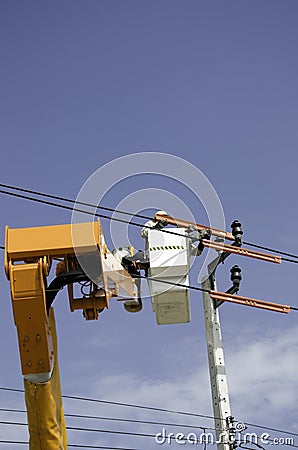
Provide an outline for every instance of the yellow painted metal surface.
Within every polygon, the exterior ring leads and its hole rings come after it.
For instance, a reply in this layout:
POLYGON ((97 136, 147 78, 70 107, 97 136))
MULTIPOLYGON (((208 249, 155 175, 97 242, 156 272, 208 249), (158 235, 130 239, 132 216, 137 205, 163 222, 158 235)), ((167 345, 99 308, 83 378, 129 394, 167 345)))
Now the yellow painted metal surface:
POLYGON ((23 375, 35 373, 49 372, 52 367, 53 357, 53 353, 51 333, 46 307, 44 277, 42 267, 42 260, 36 263, 11 265, 10 268, 11 293, 14 318, 17 329, 22 371, 23 375))
POLYGON ((66 428, 62 401, 58 361, 57 341, 54 312, 51 307, 49 319, 53 337, 55 362, 51 380, 45 383, 32 383, 24 380, 26 407, 27 405, 28 426, 30 438, 29 450, 67 450, 67 441, 66 428))
POLYGON ((23 260, 27 258, 37 257, 41 257, 46 255, 54 257, 63 256, 67 254, 74 254, 73 241, 73 235, 75 238, 75 244, 78 251, 93 251, 100 243, 101 226, 99 222, 85 222, 87 223, 57 225, 53 226, 47 226, 27 228, 18 228, 14 229, 7 227, 6 232, 6 251, 8 260, 23 260))

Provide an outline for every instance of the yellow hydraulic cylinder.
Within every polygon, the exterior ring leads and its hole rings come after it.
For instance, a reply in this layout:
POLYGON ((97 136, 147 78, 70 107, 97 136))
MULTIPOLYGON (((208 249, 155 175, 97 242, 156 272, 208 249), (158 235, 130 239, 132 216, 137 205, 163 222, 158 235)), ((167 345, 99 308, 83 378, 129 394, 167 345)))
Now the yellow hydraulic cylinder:
POLYGON ((29 450, 67 450, 67 444, 66 428, 62 401, 58 361, 57 340, 54 313, 53 308, 50 309, 49 320, 52 334, 54 354, 54 368, 50 381, 43 383, 35 383, 24 380, 26 407, 27 407, 28 425, 30 438, 29 445, 29 450))

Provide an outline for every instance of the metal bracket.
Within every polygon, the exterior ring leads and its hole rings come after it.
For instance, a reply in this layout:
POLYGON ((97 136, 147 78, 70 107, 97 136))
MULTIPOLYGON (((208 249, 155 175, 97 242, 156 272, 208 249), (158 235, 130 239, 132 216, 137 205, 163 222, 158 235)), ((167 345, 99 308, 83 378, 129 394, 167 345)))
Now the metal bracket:
MULTIPOLYGON (((241 279, 242 281, 241 271, 240 267, 236 265, 232 267, 230 271, 231 272, 231 276, 230 278, 233 284, 226 292, 228 294, 235 294, 239 291, 240 285, 241 279)), ((225 301, 216 300, 215 303, 215 308, 217 308, 225 301)))
POLYGON ((219 300, 222 302, 230 302, 253 307, 264 309, 287 314, 290 313, 290 306, 287 305, 274 303, 256 299, 240 296, 233 295, 226 293, 210 290, 210 297, 215 300, 219 300))
POLYGON ((242 256, 251 257, 257 259, 274 263, 280 264, 282 261, 280 256, 273 255, 251 250, 233 245, 229 245, 222 243, 214 241, 209 241, 204 239, 203 242, 204 246, 215 249, 215 250, 224 252, 237 254, 242 256))

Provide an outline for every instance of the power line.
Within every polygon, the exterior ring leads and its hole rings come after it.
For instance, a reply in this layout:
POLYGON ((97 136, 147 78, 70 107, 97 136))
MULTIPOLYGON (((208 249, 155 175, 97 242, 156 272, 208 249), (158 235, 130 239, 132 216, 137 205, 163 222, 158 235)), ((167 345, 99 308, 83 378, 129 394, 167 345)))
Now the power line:
MULTIPOLYGON (((42 197, 47 198, 51 198, 57 200, 63 201, 68 203, 81 205, 116 213, 140 218, 148 220, 152 220, 152 218, 148 216, 144 215, 116 209, 105 206, 97 205, 85 202, 78 201, 64 197, 44 193, 33 190, 22 188, 15 186, 0 183, 0 187, 2 187, 32 194, 42 197)), ((108 216, 96 214, 89 211, 81 210, 71 207, 66 207, 65 205, 57 204, 50 202, 46 202, 39 199, 36 199, 25 196, 19 195, 12 193, 6 191, 0 190, 0 194, 1 193, 18 197, 62 208, 74 211, 76 211, 88 214, 95 216, 130 224, 136 226, 144 227, 144 225, 129 221, 125 221, 125 220, 108 216)), ((278 250, 272 248, 249 242, 245 241, 244 240, 243 244, 268 251, 297 259, 298 259, 298 255, 278 250)), ((284 261, 298 263, 298 262, 290 260, 287 258, 282 258, 284 261)), ((161 230, 166 232, 168 230, 161 230)))
POLYGON ((271 252, 287 256, 298 259, 298 255, 293 254, 278 250, 270 248, 270 247, 263 246, 245 241, 243 241, 243 244, 249 246, 265 250, 271 252))
MULTIPOLYGON (((138 450, 140 449, 133 448, 121 447, 101 446, 92 445, 76 444, 69 444, 68 442, 68 447, 77 448, 95 449, 112 450, 138 450)), ((18 441, 4 440, 0 440, 0 444, 12 444, 27 445, 30 443, 27 441, 18 441)))
MULTIPOLYGON (((128 419, 116 417, 95 416, 91 415, 75 414, 65 413, 65 417, 79 419, 97 420, 106 421, 120 422, 137 424, 152 425, 159 425, 164 426, 185 428, 198 429, 205 429, 213 431, 216 431, 217 429, 212 427, 205 427, 194 425, 182 423, 174 423, 144 420, 128 419)), ((0 408, 0 412, 13 413, 22 413, 24 414, 28 412, 25 410, 4 408, 0 408)), ((223 431, 223 429, 218 429, 220 431, 223 431)))
POLYGON ((5 408, 0 408, 0 412, 5 412, 20 413, 28 413, 26 412, 28 411, 19 409, 5 408))
POLYGON ((248 426, 255 428, 258 428, 270 431, 273 431, 278 433, 282 433, 294 436, 298 436, 298 433, 287 430, 283 430, 271 427, 261 425, 245 422, 245 425, 248 426))
MULTIPOLYGON (((134 274, 134 278, 138 278, 147 280, 155 282, 169 285, 174 286, 186 288, 192 290, 204 292, 211 292, 210 290, 202 288, 197 286, 187 285, 180 283, 175 283, 165 280, 157 279, 153 277, 138 275, 139 274, 134 274)), ((298 307, 290 306, 289 304, 289 309, 294 311, 298 311, 298 307)))
MULTIPOLYGON (((88 432, 93 432, 107 434, 111 434, 127 436, 154 438, 156 437, 156 433, 154 434, 144 433, 134 432, 124 431, 112 430, 94 429, 79 427, 66 426, 67 430, 77 431, 88 432)), ((169 436, 165 435, 165 438, 171 440, 175 437, 170 434, 169 436)))
POLYGON ((163 280, 157 279, 153 277, 145 276, 134 274, 134 277, 137 278, 145 279, 151 281, 166 284, 173 286, 188 288, 194 290, 206 292, 210 292, 210 290, 202 288, 195 286, 190 286, 180 283, 175 283, 165 280, 163 280))
POLYGON ((103 446, 87 445, 77 444, 68 444, 68 447, 77 448, 82 448, 97 449, 114 450, 138 450, 140 449, 130 448, 117 447, 103 446))
MULTIPOLYGON (((86 213, 90 215, 101 217, 122 222, 131 224, 137 226, 146 227, 140 224, 133 222, 128 222, 122 219, 114 218, 107 216, 95 213, 94 214, 90 212, 81 210, 63 205, 58 204, 39 199, 35 199, 19 194, 11 193, 1 190, 0 189, 0 193, 11 195, 15 197, 23 198, 31 201, 35 201, 39 203, 45 204, 69 210, 77 210, 75 211, 86 213)), ((179 287, 186 287, 192 290, 210 292, 210 291, 205 289, 194 286, 186 286, 182 284, 178 283, 172 283, 165 280, 156 280, 153 278, 145 277, 136 275, 136 277, 148 279, 161 283, 175 285, 179 287)), ((172 234, 182 236, 178 233, 170 232, 163 229, 162 232, 168 232, 172 234)), ((298 312, 298 308, 291 306, 289 308, 298 312)), ((298 261, 287 260, 293 262, 298 264, 298 261)), ((5 249, 5 247, 1 246, 1 249, 5 249)))
MULTIPOLYGON (((206 430, 213 431, 224 431, 223 429, 219 428, 210 427, 194 425, 182 423, 178 423, 153 421, 143 420, 127 419, 116 417, 94 416, 90 415, 74 414, 70 414, 66 413, 64 417, 94 420, 111 421, 118 422, 131 423, 145 425, 157 425, 170 427, 183 428, 187 428, 199 430, 206 432, 206 430)), ((265 429, 279 433, 295 436, 298 436, 298 433, 292 432, 286 430, 282 430, 274 428, 264 427, 263 426, 246 422, 245 425, 250 426, 254 428, 258 428, 265 429)), ((18 409, 0 408, 0 412, 25 413, 28 411, 18 409)), ((68 427, 68 429, 78 429, 76 428, 68 427)), ((245 434, 244 430, 241 434, 245 434)))
MULTIPOLYGON (((68 206, 48 201, 27 196, 20 194, 18 194, 11 192, 0 190, 0 193, 27 200, 50 206, 52 206, 70 211, 74 211, 89 215, 93 217, 97 217, 106 219, 131 225, 143 228, 153 229, 151 227, 139 223, 105 215, 97 213, 68 206)), ((163 229, 160 231, 181 237, 181 234, 177 233, 173 231, 163 229)), ((191 239, 191 237, 187 236, 185 237, 191 239)))
MULTIPOLYGON (((107 434, 111 434, 122 435, 140 437, 147 437, 154 438, 156 434, 141 433, 125 431, 99 429, 80 427, 66 426, 67 431, 68 430, 76 431, 89 432, 93 432, 107 434)), ((28 423, 23 422, 5 421, 0 421, 0 424, 3 425, 24 426, 28 426, 28 423)), ((168 435, 164 437, 168 438, 168 435)))
MULTIPOLYGON (((215 420, 220 420, 225 422, 225 419, 219 417, 211 416, 213 415, 200 414, 182 411, 167 409, 148 406, 136 404, 127 403, 112 401, 102 400, 93 398, 76 396, 66 395, 62 395, 63 399, 64 398, 81 401, 92 402, 104 404, 142 409, 146 410, 162 412, 174 414, 184 415, 193 417, 197 417, 215 420)), ((298 436, 298 433, 293 432, 288 430, 283 430, 267 426, 246 422, 242 422, 247 426, 253 427, 285 434, 289 434, 294 436, 298 436)), ((12 388, 4 387, 0 386, 0 391, 6 391, 13 392, 24 393, 23 389, 12 388)))
POLYGON ((16 444, 23 445, 27 445, 30 443, 27 441, 18 441, 4 440, 0 440, 0 444, 16 444))
MULTIPOLYGON (((174 283, 169 281, 157 279, 153 277, 148 277, 140 275, 134 275, 135 278, 140 278, 148 280, 155 282, 162 283, 174 286, 182 287, 187 288, 193 290, 206 292, 210 293, 211 292, 210 290, 191 285, 189 286, 179 283, 174 283)), ((296 311, 298 311, 298 307, 290 306, 289 307, 290 309, 296 311)))
POLYGON ((76 448, 80 448, 97 449, 114 450, 138 450, 140 449, 130 448, 117 447, 103 446, 87 445, 77 444, 68 444, 68 447, 76 448))
MULTIPOLYGON (((216 431, 216 429, 211 427, 203 427, 195 425, 176 423, 160 422, 156 421, 140 420, 130 419, 105 417, 99 416, 93 416, 74 414, 67 414, 66 412, 65 417, 73 418, 88 419, 97 420, 122 422, 145 425, 159 425, 164 426, 185 428, 198 429, 202 430, 205 429, 216 431)), ((219 431, 223 431, 223 429, 219 429, 219 431)))
POLYGON ((81 205, 108 211, 117 213, 125 215, 132 216, 148 220, 153 219, 148 216, 116 209, 104 206, 97 205, 85 202, 78 201, 64 197, 44 193, 36 191, 18 187, 10 185, 0 183, 0 187, 3 187, 8 189, 12 189, 18 191, 32 194, 47 198, 51 198, 56 200, 60 200, 68 203, 81 205))
MULTIPOLYGON (((266 444, 265 443, 264 440, 265 440, 272 444, 277 445, 277 440, 281 439, 279 438, 272 438, 268 437, 260 436, 254 433, 246 433, 243 431, 239 433, 241 434, 239 435, 244 435, 245 437, 244 441, 242 441, 242 443, 255 445, 264 450, 264 448, 258 444, 259 439, 262 443, 266 444), (258 438, 256 443, 254 438, 258 438), (250 436, 251 440, 249 441, 248 437, 249 438, 250 436)), ((278 442, 279 443, 284 446, 290 446, 288 447, 298 448, 298 445, 293 444, 295 443, 287 442, 286 443, 285 438, 282 438, 284 442, 278 442)), ((247 447, 245 447, 239 446, 242 448, 247 448, 250 450, 254 450, 247 447)), ((290 434, 292 433, 288 433, 286 434, 290 434)))
MULTIPOLYGON (((68 430, 85 432, 89 432, 107 434, 112 434, 124 436, 142 437, 155 438, 157 434, 142 433, 126 431, 111 430, 99 429, 79 427, 66 426, 67 431, 68 430)), ((22 426, 26 426, 29 424, 25 423, 6 421, 0 421, 0 424, 5 425, 22 426)), ((163 437, 168 441, 175 440, 176 436, 172 433, 163 437)), ((291 443, 284 442, 283 445, 295 448, 298 448, 298 446, 291 443)), ((268 442, 274 443, 277 441, 269 437, 267 439, 268 442)), ((201 430, 206 434, 206 428, 201 426, 201 430)), ((259 441, 262 437, 255 435, 259 441)), ((107 448, 105 447, 98 447, 101 448, 107 448)), ((244 435, 244 432, 240 433, 244 435)), ((248 433, 252 435, 254 433, 248 433)), ((247 436, 247 432, 245 435, 247 436)), ((112 447, 107 447, 110 448, 112 447)))
MULTIPOLYGON (((147 406, 136 404, 104 400, 85 397, 67 395, 63 394, 62 397, 67 399, 105 404, 116 406, 120 406, 139 409, 154 411, 183 415, 195 417, 205 418, 214 420, 215 419, 224 421, 224 419, 215 417, 211 415, 198 414, 181 411, 162 408, 147 406)), ((0 390, 5 391, 24 393, 24 390, 20 389, 10 388, 0 386, 0 390)))
MULTIPOLYGON (((93 449, 112 450, 139 450, 141 449, 122 447, 117 447, 92 445, 80 444, 74 444, 68 443, 68 447, 75 448, 93 449)), ((0 440, 0 444, 14 444, 23 445, 27 445, 30 443, 27 441, 20 441, 4 440, 0 440)), ((293 444, 283 444, 283 445, 292 447, 297 448, 298 448, 298 446, 297 446, 293 444)), ((252 450, 251 447, 244 447, 240 445, 241 448, 252 450)), ((255 445, 260 448, 264 448, 258 444, 253 443, 251 444, 255 445)), ((239 443, 248 444, 246 443, 248 442, 245 441, 241 442, 237 442, 239 443)), ((274 443, 274 440, 269 439, 267 440, 273 443, 274 443)))
MULTIPOLYGON (((154 434, 135 432, 128 431, 110 430, 94 428, 77 427, 71 426, 66 426, 67 431, 68 430, 74 431, 89 432, 107 434, 112 434, 126 436, 143 437, 150 438, 154 438, 156 437, 156 433, 154 434)), ((28 423, 9 421, 0 421, 0 424, 4 425, 23 426, 28 426, 28 423)), ((168 435, 164 435, 165 439, 170 440, 176 439, 172 432, 168 435)), ((201 428, 202 432, 204 429, 202 426, 201 428)))
MULTIPOLYGON (((182 411, 168 409, 148 406, 141 405, 121 402, 103 400, 91 398, 75 396, 67 395, 63 395, 63 398, 81 401, 93 402, 96 403, 107 404, 116 406, 120 406, 139 409, 162 412, 174 414, 184 415, 188 416, 205 418, 210 419, 214 419, 214 417, 212 416, 204 415, 202 414, 190 413, 182 411)), ((223 420, 225 419, 220 419, 223 420)))

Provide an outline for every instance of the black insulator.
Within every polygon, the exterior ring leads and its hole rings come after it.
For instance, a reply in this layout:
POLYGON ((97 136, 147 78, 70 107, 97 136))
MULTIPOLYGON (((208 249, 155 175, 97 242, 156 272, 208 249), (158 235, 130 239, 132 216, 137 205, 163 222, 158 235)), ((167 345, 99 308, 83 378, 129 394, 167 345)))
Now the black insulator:
POLYGON ((230 269, 231 274, 231 278, 230 278, 233 283, 236 281, 240 283, 240 282, 242 278, 241 273, 241 269, 237 264, 230 269))
POLYGON ((241 223, 237 220, 234 220, 232 224, 231 223, 232 233, 233 235, 236 240, 241 240, 243 233, 242 227, 241 223))

